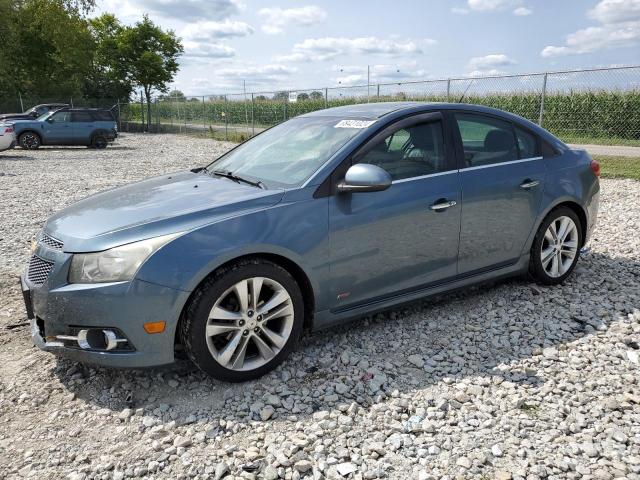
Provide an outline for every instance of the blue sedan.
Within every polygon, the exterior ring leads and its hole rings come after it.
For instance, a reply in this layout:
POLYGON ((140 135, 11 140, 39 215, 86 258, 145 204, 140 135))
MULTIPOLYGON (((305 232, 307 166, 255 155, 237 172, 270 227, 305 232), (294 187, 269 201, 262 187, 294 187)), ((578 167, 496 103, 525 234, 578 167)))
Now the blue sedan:
POLYGON ((221 381, 242 381, 258 377, 279 365, 295 347, 304 330, 323 328, 424 297, 498 278, 527 274, 543 284, 559 284, 571 274, 596 222, 599 194, 599 165, 583 151, 572 150, 544 129, 517 116, 489 108, 463 104, 379 103, 340 107, 302 115, 263 132, 204 167, 150 179, 88 197, 49 218, 34 244, 30 262, 21 281, 34 341, 42 349, 82 361, 111 366, 138 367, 172 363, 177 344, 199 368, 221 381))

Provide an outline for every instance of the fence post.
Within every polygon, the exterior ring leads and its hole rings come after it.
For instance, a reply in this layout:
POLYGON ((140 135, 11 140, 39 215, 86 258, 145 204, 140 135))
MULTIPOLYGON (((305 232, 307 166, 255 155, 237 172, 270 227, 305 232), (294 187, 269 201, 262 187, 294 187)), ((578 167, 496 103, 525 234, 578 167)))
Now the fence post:
POLYGON ((377 84, 377 92, 376 96, 378 100, 380 97, 380 84, 377 84))
POLYGON ((254 93, 251 93, 251 122, 252 132, 252 136, 255 136, 255 127, 254 108, 254 93))
POLYGON ((160 133, 160 120, 159 101, 157 96, 155 99, 156 119, 156 133, 160 133))
POLYGON ((289 93, 290 92, 286 91, 284 96, 283 111, 283 121, 286 121, 287 117, 287 109, 288 103, 289 93))
POLYGON ((451 79, 447 79, 447 86, 446 97, 446 101, 449 102, 450 100, 450 89, 451 79))
POLYGON ((142 132, 146 131, 145 130, 145 116, 144 112, 143 95, 141 90, 140 95, 141 117, 141 124, 142 132))
POLYGON ((544 108, 546 93, 547 79, 548 73, 545 72, 543 78, 543 82, 541 96, 539 119, 538 123, 542 128, 543 122, 544 112, 544 108))
POLYGON ((225 120, 225 140, 228 141, 228 115, 227 117, 228 111, 228 97, 225 93, 225 106, 226 104, 225 111, 223 113, 225 120))
POLYGON ((325 108, 328 108, 328 88, 325 88, 325 108))
POLYGON ((118 124, 118 132, 122 132, 122 131, 121 112, 119 98, 117 100, 118 124))
POLYGON ((204 94, 202 98, 203 104, 203 128, 206 132, 206 110, 205 97, 204 94))

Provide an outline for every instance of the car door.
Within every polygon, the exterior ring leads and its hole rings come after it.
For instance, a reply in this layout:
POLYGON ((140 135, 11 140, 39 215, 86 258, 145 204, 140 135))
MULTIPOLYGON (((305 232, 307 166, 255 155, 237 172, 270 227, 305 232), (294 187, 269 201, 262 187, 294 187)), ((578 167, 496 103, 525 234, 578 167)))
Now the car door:
POLYGON ((457 127, 457 143, 463 203, 458 261, 458 270, 461 275, 484 271, 514 263, 520 258, 524 246, 533 228, 541 203, 545 178, 545 165, 539 153, 539 139, 531 132, 504 119, 488 115, 466 112, 454 112, 452 124, 457 127))
POLYGON ((88 111, 73 111, 71 115, 71 119, 73 127, 73 139, 74 143, 82 145, 89 145, 91 133, 95 130, 95 121, 92 112, 88 111))
POLYGON ((66 144, 72 140, 73 136, 73 129, 70 119, 71 115, 69 111, 58 111, 47 118, 42 124, 44 136, 44 143, 49 145, 66 144))
POLYGON ((366 144, 348 161, 334 173, 335 181, 341 180, 347 168, 356 163, 372 163, 388 171, 393 179, 392 184, 387 190, 375 192, 333 193, 329 199, 329 235, 331 290, 334 310, 385 298, 402 292, 420 288, 455 276, 460 224, 460 188, 451 141, 448 141, 441 113, 429 113, 405 119, 385 129, 366 144))

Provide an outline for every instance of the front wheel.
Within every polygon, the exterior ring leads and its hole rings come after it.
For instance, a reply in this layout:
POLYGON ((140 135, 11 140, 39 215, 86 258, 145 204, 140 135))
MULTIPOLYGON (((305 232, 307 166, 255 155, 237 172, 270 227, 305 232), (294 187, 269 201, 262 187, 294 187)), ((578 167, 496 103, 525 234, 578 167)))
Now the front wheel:
POLYGON ((238 262, 217 271, 197 289, 189 303, 181 324, 181 335, 185 350, 191 360, 202 370, 218 380, 239 382, 257 378, 272 370, 282 362, 295 347, 302 331, 304 311, 302 294, 295 280, 285 269, 274 263, 263 259, 252 259, 238 262))
POLYGON ((20 145, 23 149, 37 149, 41 145, 41 141, 39 136, 35 133, 31 132, 25 132, 20 135, 18 140, 20 145))
POLYGON ((562 283, 571 273, 576 266, 579 256, 579 250, 583 240, 580 220, 574 211, 566 207, 561 207, 552 211, 541 224, 534 240, 531 251, 531 265, 530 272, 537 281, 550 285, 562 283))

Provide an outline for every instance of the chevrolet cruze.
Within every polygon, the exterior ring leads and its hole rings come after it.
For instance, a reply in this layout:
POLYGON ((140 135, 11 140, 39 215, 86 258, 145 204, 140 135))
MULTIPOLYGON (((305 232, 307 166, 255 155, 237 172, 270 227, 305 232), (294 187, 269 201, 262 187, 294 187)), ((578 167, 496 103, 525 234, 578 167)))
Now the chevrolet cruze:
POLYGON ((142 367, 172 363, 178 345, 199 368, 220 380, 241 381, 255 378, 276 367, 291 352, 305 329, 319 329, 413 300, 495 278, 526 274, 545 284, 559 284, 570 275, 595 224, 599 194, 599 166, 586 152, 573 150, 539 126, 517 116, 486 107, 459 104, 379 103, 340 107, 306 114, 277 125, 231 150, 207 166, 156 177, 88 197, 49 218, 38 235, 21 283, 35 344, 42 349, 80 361, 119 367, 142 367))

